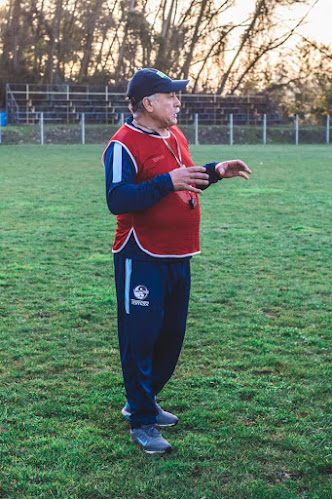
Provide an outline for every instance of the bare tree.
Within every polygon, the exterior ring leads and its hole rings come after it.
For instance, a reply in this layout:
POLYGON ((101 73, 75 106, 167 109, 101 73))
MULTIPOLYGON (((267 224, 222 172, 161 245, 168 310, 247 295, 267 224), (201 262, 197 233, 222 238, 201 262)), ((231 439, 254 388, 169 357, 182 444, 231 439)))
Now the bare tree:
POLYGON ((260 0, 256 3, 256 7, 248 28, 245 31, 241 38, 241 41, 232 60, 231 61, 227 69, 223 75, 220 83, 217 90, 217 93, 220 94, 222 93, 229 78, 233 68, 239 57, 242 51, 249 39, 254 29, 255 25, 259 18, 262 14, 267 0, 260 0))
POLYGON ((49 42, 48 46, 46 67, 44 73, 44 81, 52 84, 54 75, 54 61, 56 50, 57 45, 58 47, 60 36, 60 29, 61 21, 63 6, 63 0, 56 0, 55 2, 53 18, 48 25, 49 42))
POLYGON ((195 26, 194 31, 189 49, 186 55, 185 61, 183 67, 182 73, 184 78, 186 79, 188 78, 189 70, 193 55, 197 42, 199 38, 199 33, 201 28, 203 17, 205 13, 205 8, 206 10, 209 0, 202 0, 200 8, 199 13, 195 21, 195 26))
POLYGON ((172 62, 169 58, 169 45, 170 41, 173 31, 174 26, 172 23, 173 13, 177 7, 177 0, 172 0, 169 6, 167 0, 163 0, 162 4, 161 14, 162 18, 161 31, 156 37, 156 41, 158 46, 158 50, 157 55, 155 61, 155 66, 164 71, 166 71, 169 69, 172 62))
MULTIPOLYGON (((103 4, 105 0, 94 0, 91 4, 91 8, 88 12, 86 18, 86 34, 83 46, 83 56, 79 73, 79 77, 80 81, 86 79, 88 75, 88 71, 90 62, 93 56, 92 47, 94 39, 96 27, 103 4)), ((135 0, 130 0, 133 2, 135 0)))
POLYGON ((21 53, 22 52, 20 40, 22 32, 22 15, 25 7, 20 0, 10 0, 8 8, 8 13, 5 19, 5 26, 3 30, 3 49, 1 58, 3 63, 11 68, 15 72, 18 68, 20 63, 21 53))
POLYGON ((134 10, 135 6, 136 0, 129 0, 129 9, 127 12, 126 6, 128 5, 124 4, 124 5, 122 13, 122 18, 121 20, 123 24, 124 22, 124 31, 121 44, 120 45, 116 70, 116 73, 119 74, 122 68, 123 64, 125 51, 127 40, 128 32, 130 24, 130 17, 134 10))
MULTIPOLYGON (((298 22, 295 28, 290 28, 284 32, 283 36, 275 37, 275 30, 278 24, 274 24, 274 14, 277 8, 284 6, 290 6, 296 4, 306 4, 309 0, 257 0, 254 11, 248 21, 248 25, 240 39, 240 42, 231 61, 222 76, 216 93, 222 94, 225 90, 230 80, 237 81, 232 85, 231 92, 235 92, 239 87, 246 75, 255 68, 260 59, 267 53, 283 45, 293 35, 296 28, 301 25, 307 16, 307 14, 298 22), (236 70, 236 66, 244 63, 245 69, 239 76, 236 70), (252 49, 255 44, 257 48, 253 51, 252 49), (241 57, 245 52, 245 58, 241 57)), ((311 8, 319 1, 315 0, 311 8)))

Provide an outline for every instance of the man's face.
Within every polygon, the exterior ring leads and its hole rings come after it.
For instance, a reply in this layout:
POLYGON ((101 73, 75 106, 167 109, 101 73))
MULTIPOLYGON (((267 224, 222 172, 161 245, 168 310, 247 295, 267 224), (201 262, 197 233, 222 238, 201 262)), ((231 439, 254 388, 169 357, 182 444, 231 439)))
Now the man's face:
POLYGON ((179 112, 179 108, 181 104, 174 91, 170 93, 157 93, 154 100, 150 101, 153 108, 152 112, 149 116, 161 127, 167 128, 177 123, 177 113, 179 112))

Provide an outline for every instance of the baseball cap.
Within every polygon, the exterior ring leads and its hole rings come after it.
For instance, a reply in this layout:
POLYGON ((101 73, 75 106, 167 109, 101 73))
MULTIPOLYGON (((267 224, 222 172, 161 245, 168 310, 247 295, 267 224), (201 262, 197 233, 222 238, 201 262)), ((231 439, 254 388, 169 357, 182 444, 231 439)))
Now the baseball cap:
POLYGON ((134 100, 136 102, 138 102, 145 97, 158 93, 164 93, 177 92, 184 89, 190 80, 173 80, 159 70, 152 68, 144 68, 137 71, 132 78, 129 83, 127 91, 127 97, 134 100))

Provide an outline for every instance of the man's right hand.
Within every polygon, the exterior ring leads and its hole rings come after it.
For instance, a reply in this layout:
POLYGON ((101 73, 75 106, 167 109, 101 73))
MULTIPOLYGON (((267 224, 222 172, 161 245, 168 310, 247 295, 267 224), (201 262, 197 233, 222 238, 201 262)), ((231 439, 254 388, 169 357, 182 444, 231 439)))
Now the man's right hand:
POLYGON ((178 168, 174 170, 169 173, 173 184, 174 190, 177 191, 186 190, 197 193, 202 193, 202 190, 194 186, 198 185, 202 185, 206 186, 209 184, 208 180, 209 176, 206 172, 206 168, 199 166, 194 166, 185 168, 187 167, 178 168))

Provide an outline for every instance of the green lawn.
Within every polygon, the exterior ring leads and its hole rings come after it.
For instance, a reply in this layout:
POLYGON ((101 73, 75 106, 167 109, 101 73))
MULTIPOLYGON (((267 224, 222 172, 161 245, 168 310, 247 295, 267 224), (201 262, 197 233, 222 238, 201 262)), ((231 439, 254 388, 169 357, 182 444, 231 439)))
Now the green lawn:
POLYGON ((331 148, 327 146, 197 146, 191 148, 196 164, 240 156, 254 170, 249 183, 239 179, 224 180, 202 194, 202 255, 193 258, 193 288, 186 340, 177 370, 164 392, 164 407, 180 416, 179 425, 162 433, 174 445, 174 452, 164 457, 147 456, 129 440, 128 426, 119 414, 124 398, 117 344, 115 299, 111 250, 115 220, 106 210, 103 171, 100 161, 103 146, 0 146, 1 181, 2 273, 1 277, 0 424, 1 435, 0 497, 13 499, 44 498, 186 498, 190 499, 215 498, 331 498, 331 451, 329 438, 331 373, 329 366, 331 319, 331 148))

